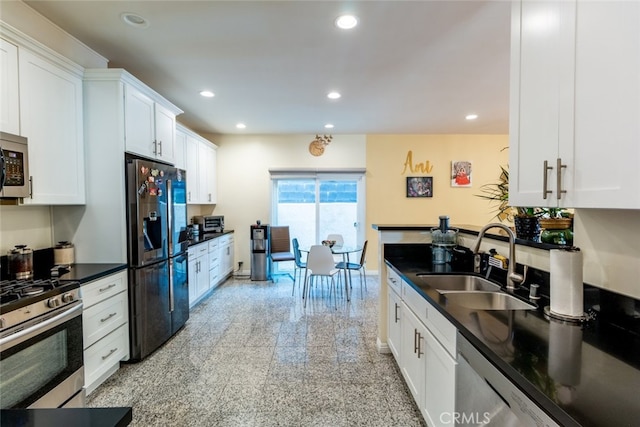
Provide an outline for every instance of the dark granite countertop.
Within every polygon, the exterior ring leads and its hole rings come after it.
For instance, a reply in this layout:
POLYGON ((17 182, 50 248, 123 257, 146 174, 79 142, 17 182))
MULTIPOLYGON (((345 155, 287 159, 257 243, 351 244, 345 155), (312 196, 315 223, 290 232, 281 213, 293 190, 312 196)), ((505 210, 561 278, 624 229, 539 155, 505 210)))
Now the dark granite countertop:
MULTIPOLYGON (((438 224, 416 224, 412 225, 400 224, 372 224, 372 228, 378 231, 430 231, 434 228, 438 228, 438 224)), ((564 247, 559 245, 536 242, 516 238, 515 242, 517 245, 526 246, 549 250, 564 247)), ((456 224, 449 227, 456 229, 460 232, 477 236, 482 228, 482 226, 477 226, 465 224, 456 224)), ((497 231, 499 229, 491 229, 486 232, 486 237, 507 242, 508 240, 507 236, 497 231)))
POLYGON ((405 279, 431 304, 450 320, 469 341, 526 394, 563 426, 637 426, 640 421, 640 407, 636 393, 640 388, 640 360, 638 353, 640 338, 636 333, 623 330, 600 319, 594 319, 582 325, 547 319, 544 315, 543 308, 549 300, 538 300, 538 310, 513 310, 495 311, 467 309, 450 303, 416 274, 433 270, 428 256, 404 257, 397 253, 386 257, 387 263, 405 279))
POLYGON ((69 408, 47 409, 3 409, 0 413, 0 425, 9 427, 58 427, 62 426, 69 427, 123 427, 129 425, 132 420, 132 407, 115 407, 113 408, 69 408))
POLYGON ((62 274, 58 279, 61 281, 78 281, 82 284, 99 279, 101 278, 127 269, 127 264, 114 264, 116 263, 104 264, 90 263, 84 264, 73 264, 67 273, 62 274))
POLYGON ((207 233, 201 234, 198 238, 190 239, 189 242, 189 246, 191 246, 206 242, 213 239, 218 238, 224 235, 229 234, 234 232, 234 230, 225 230, 224 232, 218 233, 207 233))

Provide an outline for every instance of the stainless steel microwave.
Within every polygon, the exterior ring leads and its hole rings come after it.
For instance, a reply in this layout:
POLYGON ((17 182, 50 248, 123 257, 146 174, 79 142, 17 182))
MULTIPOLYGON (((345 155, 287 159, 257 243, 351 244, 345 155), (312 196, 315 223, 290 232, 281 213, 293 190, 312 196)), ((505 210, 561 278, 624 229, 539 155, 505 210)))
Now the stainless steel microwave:
POLYGON ((30 196, 29 181, 28 150, 27 139, 21 136, 0 132, 0 198, 24 198, 30 196))

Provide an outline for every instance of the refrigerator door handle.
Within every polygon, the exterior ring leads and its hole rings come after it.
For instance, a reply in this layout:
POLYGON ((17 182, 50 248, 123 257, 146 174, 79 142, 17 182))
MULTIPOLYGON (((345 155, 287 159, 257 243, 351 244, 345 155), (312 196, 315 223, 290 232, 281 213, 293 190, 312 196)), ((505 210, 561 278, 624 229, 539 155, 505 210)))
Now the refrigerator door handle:
POLYGON ((174 265, 175 260, 171 259, 169 261, 169 270, 168 274, 169 280, 169 306, 170 312, 173 312, 175 308, 174 295, 174 279, 173 275, 174 265))
POLYGON ((172 180, 168 179, 166 182, 167 211, 168 243, 168 249, 169 257, 173 255, 173 232, 172 228, 173 222, 173 189, 172 180))

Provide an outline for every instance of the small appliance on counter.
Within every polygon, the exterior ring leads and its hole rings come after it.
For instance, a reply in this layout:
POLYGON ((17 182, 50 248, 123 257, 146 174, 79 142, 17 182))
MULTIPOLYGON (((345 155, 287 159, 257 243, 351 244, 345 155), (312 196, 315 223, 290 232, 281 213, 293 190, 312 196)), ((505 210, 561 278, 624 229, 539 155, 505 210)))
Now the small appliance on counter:
POLYGON ((451 263, 453 256, 453 250, 457 243, 458 230, 456 229, 449 228, 449 217, 445 215, 439 216, 439 228, 431 228, 432 244, 432 263, 435 269, 451 263))
POLYGON ((27 247, 27 245, 16 245, 15 248, 9 251, 8 258, 9 273, 11 277, 17 280, 33 279, 33 250, 27 247))
POLYGON ((54 264, 59 265, 71 265, 75 263, 75 253, 73 244, 67 241, 61 241, 55 245, 54 250, 54 264))
POLYGON ((194 225, 199 225, 200 229, 203 234, 212 233, 222 233, 224 230, 224 216, 194 216, 193 221, 194 225))

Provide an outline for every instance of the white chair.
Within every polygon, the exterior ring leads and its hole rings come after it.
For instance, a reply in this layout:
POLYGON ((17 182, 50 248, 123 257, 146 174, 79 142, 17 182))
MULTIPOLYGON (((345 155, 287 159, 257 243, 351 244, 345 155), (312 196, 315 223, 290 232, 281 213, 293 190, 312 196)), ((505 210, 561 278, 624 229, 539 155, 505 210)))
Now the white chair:
MULTIPOLYGON (((336 293, 336 286, 334 276, 340 271, 335 268, 335 264, 331 250, 328 246, 320 245, 313 245, 310 249, 306 262, 306 268, 309 273, 305 281, 303 288, 304 307, 306 307, 306 303, 311 294, 310 289, 318 277, 330 278, 330 292, 329 296, 331 299, 331 293, 336 293)), ((335 295, 335 307, 337 310, 337 295, 335 295)))

